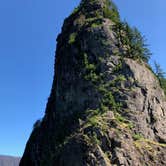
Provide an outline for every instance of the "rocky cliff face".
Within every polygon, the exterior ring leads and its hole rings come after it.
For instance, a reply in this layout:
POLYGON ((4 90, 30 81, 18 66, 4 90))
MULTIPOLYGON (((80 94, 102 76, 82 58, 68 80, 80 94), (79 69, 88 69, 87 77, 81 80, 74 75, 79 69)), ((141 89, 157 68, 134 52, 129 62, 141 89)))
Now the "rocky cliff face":
MULTIPOLYGON (((119 15, 113 3, 106 0, 82 0, 79 7, 65 20, 61 33, 57 39, 57 44, 55 68, 55 74, 51 92, 47 105, 45 116, 42 120, 37 122, 28 142, 23 156, 20 165, 21 166, 112 166, 110 165, 141 166, 145 165, 154 166, 161 166, 166 165, 166 104, 165 95, 156 77, 150 69, 148 64, 144 60, 137 58, 131 58, 127 51, 128 45, 123 43, 119 38, 119 31, 117 28, 120 22, 119 15)), ((127 34, 123 30, 119 30, 123 37, 127 34)))

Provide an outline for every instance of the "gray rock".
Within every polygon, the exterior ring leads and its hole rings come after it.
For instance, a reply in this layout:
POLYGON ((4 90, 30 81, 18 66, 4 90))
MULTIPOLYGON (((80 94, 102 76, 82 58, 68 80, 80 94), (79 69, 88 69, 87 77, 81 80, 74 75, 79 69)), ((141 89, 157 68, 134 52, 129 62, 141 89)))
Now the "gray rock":
POLYGON ((113 166, 117 165, 132 166, 141 166, 145 165, 154 166, 161 166, 166 165, 166 100, 165 95, 156 77, 145 62, 141 60, 134 60, 124 56, 125 46, 119 47, 118 40, 117 29, 114 28, 115 22, 109 19, 104 17, 104 10, 108 1, 104 0, 97 0, 93 1, 83 0, 77 11, 70 16, 65 20, 62 32, 57 39, 57 46, 54 79, 50 96, 47 104, 45 116, 38 126, 33 131, 27 143, 25 151, 19 166, 113 166))

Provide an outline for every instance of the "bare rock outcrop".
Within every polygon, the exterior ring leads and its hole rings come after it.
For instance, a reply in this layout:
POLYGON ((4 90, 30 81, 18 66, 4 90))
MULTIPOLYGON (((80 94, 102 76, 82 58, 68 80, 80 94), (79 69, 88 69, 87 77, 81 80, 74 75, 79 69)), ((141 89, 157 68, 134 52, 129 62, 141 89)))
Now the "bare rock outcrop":
POLYGON ((121 24, 118 11, 113 3, 106 0, 82 0, 79 7, 66 19, 62 28, 62 32, 57 39, 57 44, 55 68, 55 73, 51 93, 48 101, 44 118, 37 122, 28 142, 23 156, 21 160, 20 166, 111 166, 115 165, 134 166, 162 166, 166 165, 166 101, 164 92, 161 87, 157 78, 146 61, 138 55, 132 55, 128 50, 132 48, 128 42, 127 32, 118 28, 123 24, 121 24), (122 42, 121 38, 126 40, 122 42))

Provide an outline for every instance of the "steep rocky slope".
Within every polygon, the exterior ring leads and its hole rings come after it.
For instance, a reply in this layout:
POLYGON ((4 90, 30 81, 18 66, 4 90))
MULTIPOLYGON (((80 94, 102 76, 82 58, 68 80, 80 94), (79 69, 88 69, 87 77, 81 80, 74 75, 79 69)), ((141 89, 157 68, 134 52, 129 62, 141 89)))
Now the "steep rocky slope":
POLYGON ((35 123, 34 129, 27 144, 20 166, 101 166, 122 165, 141 166, 145 165, 154 166, 161 166, 166 165, 166 103, 164 91, 162 90, 156 77, 147 63, 147 59, 141 57, 141 54, 136 56, 134 52, 128 51, 131 46, 127 43, 120 39, 128 34, 122 29, 119 30, 120 21, 119 14, 113 3, 106 0, 82 0, 79 7, 65 20, 61 33, 57 39, 57 44, 55 68, 55 74, 51 92, 47 105, 45 115, 43 119, 35 123))
POLYGON ((20 158, 17 157, 5 156, 0 155, 0 166, 19 166, 20 158))

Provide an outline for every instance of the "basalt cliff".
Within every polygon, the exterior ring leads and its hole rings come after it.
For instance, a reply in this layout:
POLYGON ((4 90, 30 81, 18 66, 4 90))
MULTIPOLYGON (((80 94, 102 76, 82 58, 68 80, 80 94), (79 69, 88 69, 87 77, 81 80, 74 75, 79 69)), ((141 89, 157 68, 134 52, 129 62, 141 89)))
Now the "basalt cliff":
POLYGON ((51 93, 47 103, 45 115, 42 120, 36 122, 31 135, 27 143, 25 151, 19 166, 111 166, 115 165, 134 166, 162 166, 166 165, 166 100, 164 92, 156 76, 149 66, 148 61, 149 56, 148 51, 144 46, 143 41, 137 29, 131 29, 128 24, 121 21, 116 7, 112 1, 104 0, 82 0, 80 4, 64 22, 61 33, 57 39, 57 43, 54 78, 51 93))

